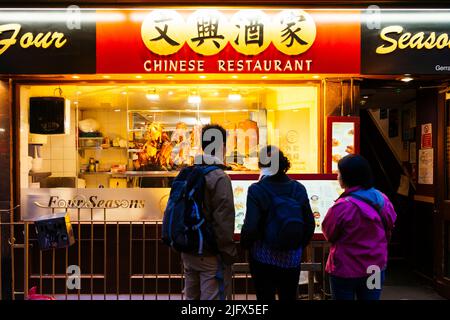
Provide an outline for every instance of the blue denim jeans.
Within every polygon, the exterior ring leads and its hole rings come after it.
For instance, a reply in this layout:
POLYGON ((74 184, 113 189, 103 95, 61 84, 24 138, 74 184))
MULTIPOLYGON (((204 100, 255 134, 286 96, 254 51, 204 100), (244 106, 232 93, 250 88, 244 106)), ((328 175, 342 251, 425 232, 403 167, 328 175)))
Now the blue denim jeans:
POLYGON ((368 277, 356 278, 343 278, 330 275, 330 283, 332 296, 333 300, 356 300, 376 300, 380 300, 381 293, 383 284, 385 279, 385 271, 383 270, 380 275, 381 275, 381 289, 369 289, 367 285, 367 281, 368 277))

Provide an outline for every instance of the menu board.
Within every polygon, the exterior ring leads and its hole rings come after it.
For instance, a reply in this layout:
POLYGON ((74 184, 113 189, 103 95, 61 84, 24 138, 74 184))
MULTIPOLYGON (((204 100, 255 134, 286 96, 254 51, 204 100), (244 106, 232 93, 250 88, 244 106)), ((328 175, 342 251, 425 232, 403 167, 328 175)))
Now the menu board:
MULTIPOLYGON (((339 185, 338 180, 302 180, 300 181, 306 188, 312 210, 314 215, 316 227, 315 229, 315 233, 320 234, 322 233, 321 224, 328 210, 343 191, 339 185)), ((235 224, 235 233, 240 234, 245 217, 246 211, 246 207, 247 191, 250 185, 258 181, 254 180, 232 180, 236 215, 235 224)))
POLYGON ((360 122, 359 117, 341 116, 342 117, 334 116, 327 117, 327 173, 337 173, 338 168, 337 165, 340 159, 341 159, 349 154, 359 154, 359 128, 360 122))
POLYGON ((335 122, 332 126, 332 173, 337 173, 337 164, 340 159, 349 154, 354 154, 354 147, 355 143, 354 138, 354 122, 335 122))

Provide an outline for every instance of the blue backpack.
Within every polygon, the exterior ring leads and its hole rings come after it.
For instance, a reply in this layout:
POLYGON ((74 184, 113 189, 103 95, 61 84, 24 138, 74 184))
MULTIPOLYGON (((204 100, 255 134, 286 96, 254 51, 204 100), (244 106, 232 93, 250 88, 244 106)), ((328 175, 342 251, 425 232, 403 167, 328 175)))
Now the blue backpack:
POLYGON ((210 224, 205 218, 203 210, 203 203, 205 191, 205 176, 210 172, 220 168, 217 166, 192 166, 183 169, 173 181, 169 198, 164 214, 162 229, 162 241, 177 251, 180 252, 202 255, 206 249, 210 252, 217 252, 217 247, 214 232, 210 224))
POLYGON ((264 242, 274 249, 281 250, 295 250, 305 245, 309 240, 306 235, 307 233, 302 204, 296 199, 292 197, 296 189, 294 186, 295 181, 291 181, 292 187, 291 194, 278 195, 262 182, 257 184, 270 196, 271 200, 268 211, 264 233, 264 242))

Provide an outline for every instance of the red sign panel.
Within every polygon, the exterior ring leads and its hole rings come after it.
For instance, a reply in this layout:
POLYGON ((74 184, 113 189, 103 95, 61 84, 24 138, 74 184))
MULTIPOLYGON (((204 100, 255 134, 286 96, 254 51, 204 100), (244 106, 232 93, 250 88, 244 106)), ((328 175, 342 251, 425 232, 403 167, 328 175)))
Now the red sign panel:
MULTIPOLYGON (((217 54, 203 55, 195 52, 186 41, 177 51, 171 54, 161 55, 152 52, 144 42, 141 29, 146 17, 151 11, 140 11, 140 18, 132 18, 133 12, 123 11, 124 19, 119 22, 107 22, 97 21, 96 34, 97 73, 313 73, 337 73, 360 74, 360 28, 359 13, 354 11, 344 12, 305 11, 315 24, 315 36, 307 50, 297 55, 285 54, 276 47, 273 40, 261 53, 253 55, 240 53, 233 42, 237 43, 238 38, 231 38, 217 54), (335 19, 340 15, 345 15, 353 17, 352 19, 335 19)), ((163 25, 158 28, 160 36, 152 40, 162 40, 167 31, 163 25)), ((288 45, 287 38, 290 34, 284 33, 277 43, 283 42, 288 45)), ((238 10, 221 10, 228 16, 234 15, 238 10)), ((186 18, 195 11, 183 10, 182 13, 186 18)), ((300 29, 288 29, 289 25, 284 30, 293 32, 300 29)))
POLYGON ((432 144, 432 125, 433 124, 429 123, 421 126, 421 132, 422 130, 421 137, 421 149, 428 149, 433 147, 432 144))

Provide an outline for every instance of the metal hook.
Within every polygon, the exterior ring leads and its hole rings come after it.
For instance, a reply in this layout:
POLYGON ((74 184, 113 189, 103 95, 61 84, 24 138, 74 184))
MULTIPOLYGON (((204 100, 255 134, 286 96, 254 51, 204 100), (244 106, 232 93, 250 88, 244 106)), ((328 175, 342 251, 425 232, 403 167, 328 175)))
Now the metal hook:
POLYGON ((16 238, 14 237, 10 237, 12 238, 8 239, 8 242, 10 246, 14 246, 15 244, 16 238), (12 239, 12 243, 11 241, 12 239))

